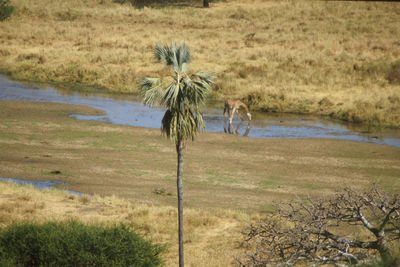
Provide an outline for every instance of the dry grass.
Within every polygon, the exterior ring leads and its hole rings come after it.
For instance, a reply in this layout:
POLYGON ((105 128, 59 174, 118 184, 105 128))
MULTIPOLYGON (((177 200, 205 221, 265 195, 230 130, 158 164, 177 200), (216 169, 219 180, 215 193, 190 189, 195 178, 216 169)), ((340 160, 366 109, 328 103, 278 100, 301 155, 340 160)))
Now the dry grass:
MULTIPOLYGON (((90 223, 110 223, 125 222, 155 241, 168 244, 169 250, 164 257, 167 266, 177 266, 177 253, 176 196, 175 192, 176 154, 170 141, 163 138, 158 129, 135 128, 90 121, 79 121, 65 116, 72 113, 98 114, 91 108, 60 104, 5 101, 0 102, 0 176, 38 180, 59 180, 69 182, 68 189, 95 194, 93 198, 86 196, 80 197, 54 190, 41 191, 4 182, 0 183, 0 225, 22 221, 37 221, 78 219, 90 223)), ((400 152, 398 148, 346 141, 309 139, 283 140, 251 139, 222 134, 205 133, 199 136, 196 142, 189 144, 185 153, 184 179, 185 199, 185 252, 187 266, 228 266, 232 264, 232 255, 241 252, 237 242, 241 239, 240 231, 247 223, 258 219, 266 212, 270 212, 274 201, 288 200, 297 196, 330 194, 344 186, 363 189, 373 181, 390 192, 398 192, 400 187, 400 152)))
MULTIPOLYGON (((65 116, 70 113, 96 113, 93 109, 60 104, 0 101, 0 162, 1 176, 25 179, 50 180, 61 180, 70 183, 69 189, 102 195, 114 195, 143 204, 176 206, 176 153, 170 141, 162 137, 158 129, 151 129, 121 126, 91 121, 78 121, 65 116)), ((316 195, 333 192, 337 189, 337 185, 363 187, 372 182, 376 182, 392 191, 400 188, 400 182, 398 178, 400 174, 400 150, 397 148, 364 143, 325 139, 253 139, 215 133, 200 134, 193 144, 189 143, 185 155, 184 178, 186 206, 194 208, 214 207, 262 212, 269 211, 273 200, 289 199, 297 195, 316 195)))
POLYGON ((12 18, 2 23, 0 29, 0 69, 17 79, 102 88, 115 92, 136 93, 136 84, 141 77, 166 71, 153 63, 153 48, 156 43, 185 40, 192 49, 194 58, 192 66, 194 70, 215 70, 220 77, 213 97, 221 99, 227 96, 245 99, 253 109, 278 112, 318 113, 349 121, 385 126, 400 126, 400 96, 398 70, 400 51, 399 33, 400 6, 391 2, 283 1, 228 1, 213 3, 210 9, 199 8, 201 1, 191 6, 172 5, 160 8, 136 9, 129 5, 120 5, 108 0, 68 0, 61 3, 48 0, 32 1, 13 0, 17 10, 12 18))
MULTIPOLYGON (((23 221, 41 222, 52 221, 67 221, 73 219, 88 223, 112 224, 125 223, 155 242, 166 244, 168 249, 163 257, 167 266, 174 266, 178 265, 177 250, 177 211, 172 207, 137 205, 114 196, 106 197, 92 196, 88 202, 81 200, 89 197, 77 197, 58 190, 40 190, 7 182, 0 182, 0 226, 23 221)), ((185 209, 185 244, 186 262, 188 266, 204 266, 205 261, 210 263, 206 266, 228 266, 232 264, 233 259, 232 255, 240 250, 236 246, 240 239, 239 231, 251 217, 243 213, 223 210, 208 211, 195 209, 185 209)))

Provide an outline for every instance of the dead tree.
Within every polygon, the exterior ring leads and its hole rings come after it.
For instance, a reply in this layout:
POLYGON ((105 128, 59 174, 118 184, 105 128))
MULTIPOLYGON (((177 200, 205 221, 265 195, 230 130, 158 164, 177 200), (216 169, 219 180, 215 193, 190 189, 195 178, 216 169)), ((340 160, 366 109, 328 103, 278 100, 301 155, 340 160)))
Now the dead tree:
POLYGON ((278 205, 278 214, 269 216, 264 220, 257 224, 252 225, 244 232, 245 240, 242 245, 247 247, 247 254, 236 259, 240 266, 269 266, 273 265, 286 266, 292 266, 297 264, 317 266, 325 264, 342 265, 358 263, 362 260, 369 260, 376 259, 377 251, 381 259, 388 266, 400 266, 400 262, 391 255, 390 244, 396 240, 400 240, 400 195, 386 195, 374 186, 370 190, 360 193, 347 188, 343 192, 327 198, 299 200, 289 203, 282 203, 278 205))

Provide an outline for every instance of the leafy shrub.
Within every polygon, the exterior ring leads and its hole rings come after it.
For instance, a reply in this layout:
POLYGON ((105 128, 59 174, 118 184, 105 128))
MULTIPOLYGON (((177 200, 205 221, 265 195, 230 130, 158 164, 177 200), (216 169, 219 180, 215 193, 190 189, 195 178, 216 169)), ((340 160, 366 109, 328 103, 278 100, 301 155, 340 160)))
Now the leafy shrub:
POLYGON ((160 253, 164 250, 162 246, 153 244, 149 241, 144 240, 141 236, 130 230, 124 225, 109 227, 104 227, 93 225, 87 225, 72 221, 67 223, 58 223, 52 222, 44 224, 26 223, 11 225, 0 231, 0 264, 12 264, 12 266, 156 266, 161 265, 160 253))
POLYGON ((6 19, 11 16, 12 12, 14 11, 14 7, 9 5, 10 3, 10 1, 8 0, 0 0, 0 21, 2 21, 6 19))

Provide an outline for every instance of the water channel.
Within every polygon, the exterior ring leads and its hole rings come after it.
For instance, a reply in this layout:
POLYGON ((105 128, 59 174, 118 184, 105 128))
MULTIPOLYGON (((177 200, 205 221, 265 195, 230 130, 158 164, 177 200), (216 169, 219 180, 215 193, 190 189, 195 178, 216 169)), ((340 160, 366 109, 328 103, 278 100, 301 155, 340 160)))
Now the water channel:
MULTIPOLYGON (((0 100, 30 101, 64 103, 89 106, 104 111, 104 115, 98 116, 88 116, 76 114, 70 115, 74 118, 84 120, 93 120, 116 124, 134 126, 154 128, 160 128, 160 124, 164 113, 164 109, 150 108, 145 106, 132 96, 123 96, 123 98, 115 96, 93 95, 78 94, 77 92, 66 91, 45 86, 39 86, 11 81, 0 75, 0 100)), ((245 121, 235 120, 234 124, 239 135, 251 138, 329 138, 340 139, 379 144, 398 147, 400 148, 400 130, 386 130, 370 134, 362 133, 363 128, 358 128, 354 125, 330 121, 321 117, 298 115, 270 114, 253 113, 253 118, 250 124, 245 121)), ((224 118, 220 109, 208 108, 204 108, 204 115, 206 126, 206 131, 213 132, 224 132, 224 118)))
POLYGON ((50 189, 55 188, 61 190, 65 190, 67 193, 72 194, 79 196, 83 196, 87 194, 85 194, 77 191, 69 190, 64 189, 64 187, 69 184, 68 183, 60 181, 56 181, 48 180, 44 181, 32 180, 19 179, 11 178, 0 177, 0 181, 16 183, 17 184, 29 186, 29 185, 39 189, 50 189))

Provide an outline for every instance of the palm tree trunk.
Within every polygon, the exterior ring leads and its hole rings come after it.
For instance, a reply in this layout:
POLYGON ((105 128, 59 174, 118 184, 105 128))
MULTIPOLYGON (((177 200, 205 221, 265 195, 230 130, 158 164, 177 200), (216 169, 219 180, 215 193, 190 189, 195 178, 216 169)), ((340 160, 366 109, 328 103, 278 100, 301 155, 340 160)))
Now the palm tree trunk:
POLYGON ((182 180, 183 172, 183 144, 182 140, 179 140, 176 146, 177 152, 178 165, 177 168, 177 184, 178 206, 178 216, 179 226, 178 230, 179 236, 179 266, 182 267, 184 266, 184 257, 183 236, 183 184, 182 180))

